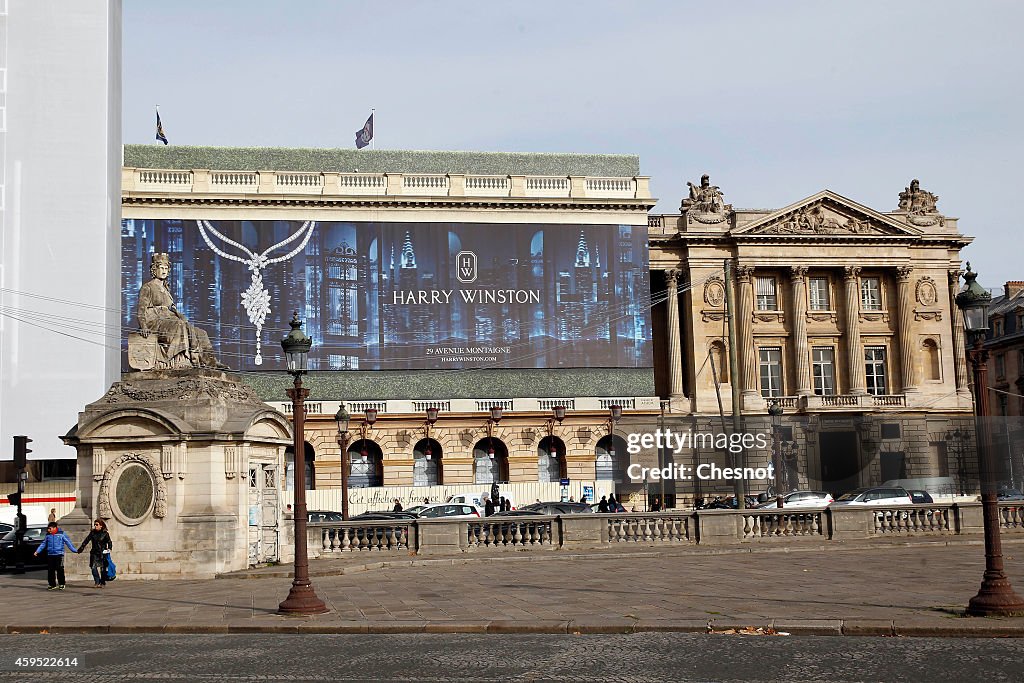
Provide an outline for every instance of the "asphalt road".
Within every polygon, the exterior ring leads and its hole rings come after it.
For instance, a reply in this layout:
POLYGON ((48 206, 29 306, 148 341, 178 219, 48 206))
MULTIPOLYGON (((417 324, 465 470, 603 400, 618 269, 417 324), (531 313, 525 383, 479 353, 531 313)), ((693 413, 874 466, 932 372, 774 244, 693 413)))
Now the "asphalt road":
POLYGON ((0 635, 0 680, 21 682, 63 680, 87 683, 165 681, 287 681, 613 681, 783 681, 787 683, 867 681, 948 681, 983 680, 987 683, 1024 680, 1024 639, 973 639, 802 637, 646 633, 630 635, 183 635, 0 635), (80 668, 42 671, 15 668, 14 660, 18 657, 79 657, 80 668))

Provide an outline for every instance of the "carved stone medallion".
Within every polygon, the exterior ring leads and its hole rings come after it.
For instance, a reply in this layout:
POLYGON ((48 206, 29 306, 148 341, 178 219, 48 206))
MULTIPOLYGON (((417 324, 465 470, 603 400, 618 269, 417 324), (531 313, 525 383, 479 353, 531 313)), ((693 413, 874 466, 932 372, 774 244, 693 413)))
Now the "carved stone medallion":
POLYGON ((931 306, 935 304, 937 300, 937 290, 933 279, 926 276, 918 280, 916 287, 916 297, 918 302, 925 306, 931 306))
POLYGON ((704 299, 706 303, 713 307, 718 308, 723 305, 725 298, 725 289, 723 279, 716 275, 708 279, 704 287, 704 299))

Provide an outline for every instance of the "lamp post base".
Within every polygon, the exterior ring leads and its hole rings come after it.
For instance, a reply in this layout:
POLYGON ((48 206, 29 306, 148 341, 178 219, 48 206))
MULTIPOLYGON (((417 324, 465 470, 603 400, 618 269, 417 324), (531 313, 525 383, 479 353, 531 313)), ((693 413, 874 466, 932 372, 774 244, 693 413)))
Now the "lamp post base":
POLYGON ((321 614, 329 611, 323 601, 318 598, 310 584, 301 584, 293 583, 288 596, 279 606, 278 613, 292 615, 302 615, 321 614))
POLYGON ((1009 580, 1002 574, 988 576, 987 571, 979 591, 969 602, 966 614, 970 616, 1024 616, 1024 600, 1014 592, 1009 580))

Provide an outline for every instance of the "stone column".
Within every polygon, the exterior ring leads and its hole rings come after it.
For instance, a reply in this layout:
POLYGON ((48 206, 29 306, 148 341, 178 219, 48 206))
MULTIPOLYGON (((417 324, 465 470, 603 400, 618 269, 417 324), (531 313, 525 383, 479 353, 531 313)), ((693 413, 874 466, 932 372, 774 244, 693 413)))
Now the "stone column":
POLYGON ((795 361, 797 394, 803 396, 813 394, 811 382, 807 330, 807 316, 806 283, 807 266, 795 266, 790 269, 792 308, 794 320, 792 328, 793 332, 793 345, 795 361))
POLYGON ((737 319, 738 350, 741 355, 742 382, 741 383, 742 399, 744 406, 748 405, 748 401, 759 398, 757 371, 757 361, 754 346, 752 323, 753 313, 753 267, 740 265, 736 268, 737 280, 739 288, 737 319))
POLYGON ((859 276, 861 267, 847 266, 844 270, 844 291, 845 295, 844 318, 844 352, 846 356, 849 386, 846 393, 861 395, 867 394, 863 363, 863 353, 860 335, 859 318, 860 306, 859 276))
POLYGON ((918 392, 918 374, 915 360, 916 344, 916 338, 913 331, 913 316, 912 311, 913 301, 910 282, 914 269, 910 266, 901 266, 896 269, 898 302, 898 328, 901 364, 902 392, 907 393, 918 392))
POLYGON ((682 377, 682 356, 678 299, 678 285, 682 270, 676 269, 670 269, 665 271, 667 293, 667 318, 669 345, 669 377, 670 381, 669 398, 672 406, 674 407, 684 400, 682 377))
POLYGON ((949 314, 951 318, 955 375, 955 383, 957 394, 972 401, 970 388, 968 382, 965 333, 962 315, 955 300, 959 286, 959 281, 962 271, 952 268, 948 273, 949 305, 949 314))

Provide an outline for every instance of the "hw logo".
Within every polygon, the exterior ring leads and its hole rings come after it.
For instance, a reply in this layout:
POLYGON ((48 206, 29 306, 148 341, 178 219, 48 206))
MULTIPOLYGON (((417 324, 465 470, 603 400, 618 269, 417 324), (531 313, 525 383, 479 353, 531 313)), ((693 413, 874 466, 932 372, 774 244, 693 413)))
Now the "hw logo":
POLYGON ((478 276, 478 266, 477 255, 471 251, 461 251, 456 255, 457 273, 457 278, 460 283, 471 283, 475 282, 478 276))

